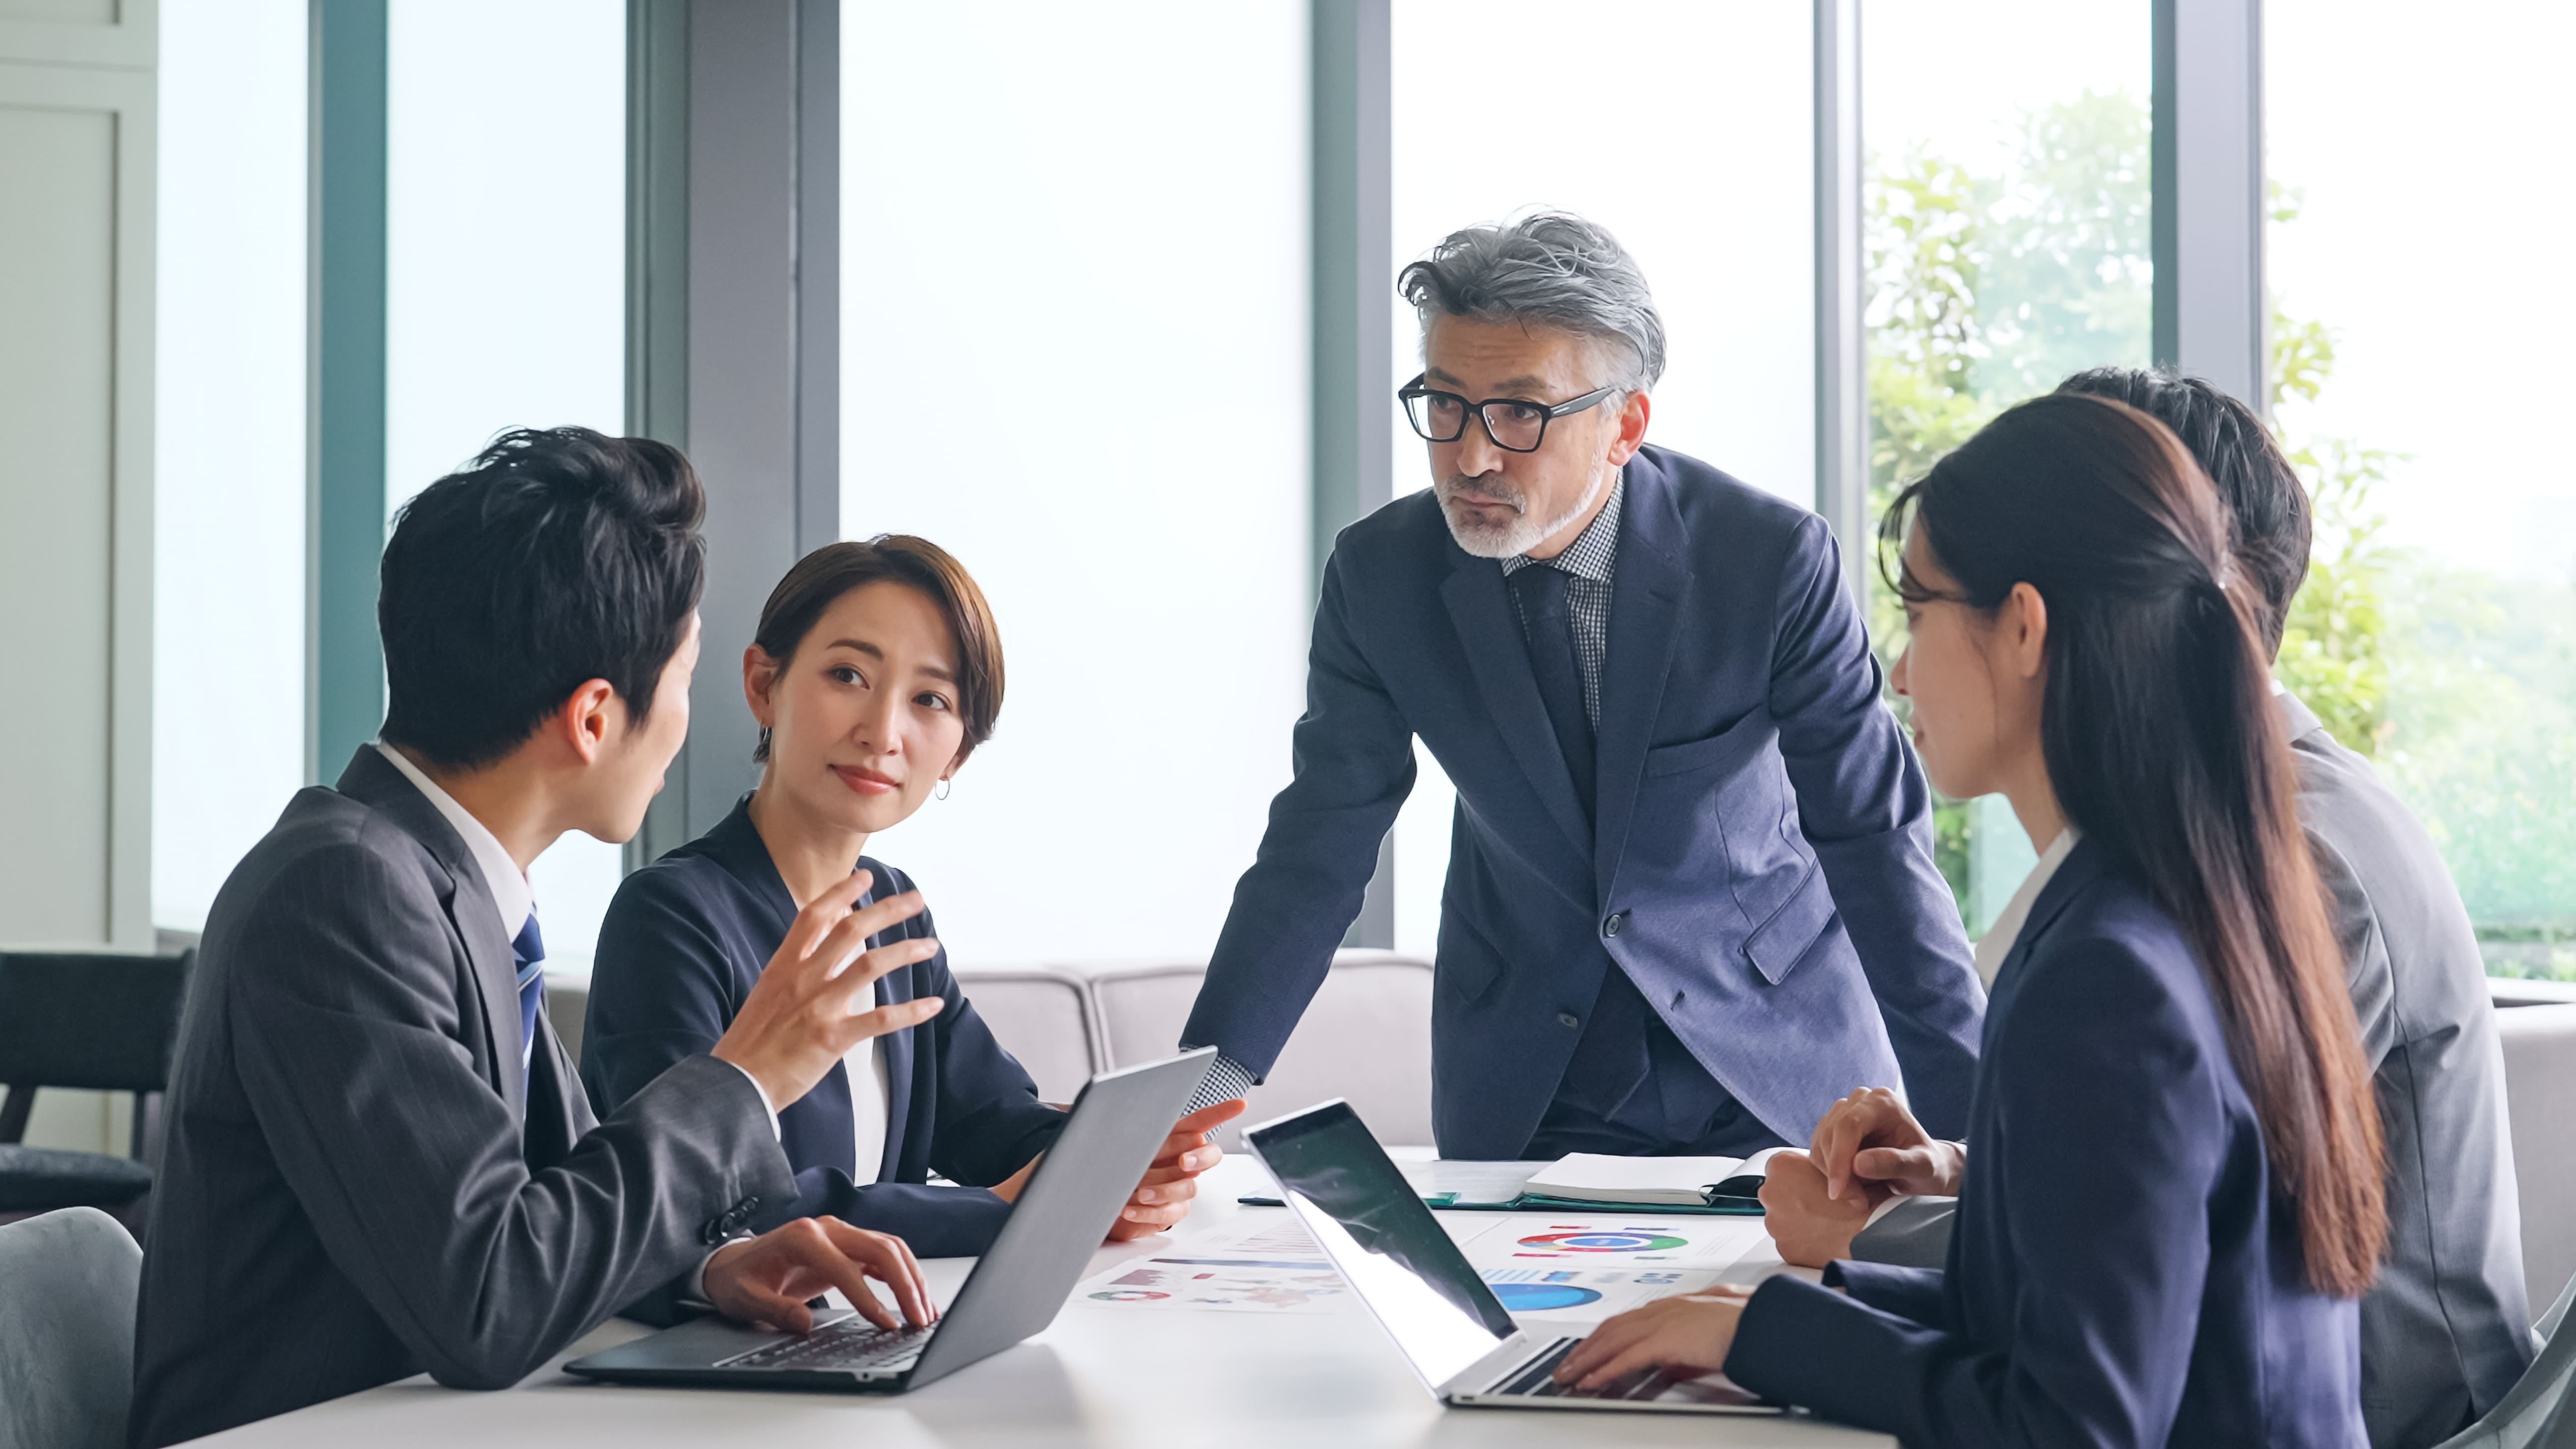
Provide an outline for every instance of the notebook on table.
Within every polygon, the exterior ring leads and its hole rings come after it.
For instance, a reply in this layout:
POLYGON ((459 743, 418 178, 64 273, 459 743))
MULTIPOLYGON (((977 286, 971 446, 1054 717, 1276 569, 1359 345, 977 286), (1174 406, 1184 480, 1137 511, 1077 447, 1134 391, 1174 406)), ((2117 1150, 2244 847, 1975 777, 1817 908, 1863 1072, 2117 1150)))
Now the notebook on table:
MULTIPOLYGON (((1770 1158, 1786 1148, 1773 1148, 1745 1157, 1628 1157, 1573 1153, 1552 1162, 1434 1161, 1401 1164, 1407 1182, 1431 1208, 1449 1210, 1562 1212, 1586 1210, 1703 1215, 1760 1215, 1758 1196, 1770 1158)), ((1278 1198, 1255 1194, 1240 1198, 1245 1205, 1279 1206, 1278 1198)))

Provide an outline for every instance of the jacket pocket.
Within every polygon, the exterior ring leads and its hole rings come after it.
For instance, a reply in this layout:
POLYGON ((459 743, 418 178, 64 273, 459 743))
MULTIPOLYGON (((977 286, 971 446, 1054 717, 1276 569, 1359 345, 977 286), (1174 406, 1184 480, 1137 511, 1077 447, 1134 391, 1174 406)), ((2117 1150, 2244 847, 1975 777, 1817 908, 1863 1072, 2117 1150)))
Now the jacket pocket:
POLYGON ((1835 907, 1821 868, 1811 864, 1797 887, 1773 914, 1746 937, 1742 949, 1747 960, 1769 984, 1779 985, 1805 960, 1833 920, 1835 907))
POLYGON ((1435 986, 1453 993, 1462 1005, 1472 1006, 1488 994, 1503 971, 1499 955, 1485 941, 1482 934, 1467 924, 1466 914, 1444 897, 1435 950, 1435 986))
POLYGON ((1652 748, 1646 753, 1644 774, 1650 779, 1691 773, 1719 766, 1738 766, 1758 755, 1776 734, 1768 712, 1757 708, 1723 731, 1704 738, 1652 748))

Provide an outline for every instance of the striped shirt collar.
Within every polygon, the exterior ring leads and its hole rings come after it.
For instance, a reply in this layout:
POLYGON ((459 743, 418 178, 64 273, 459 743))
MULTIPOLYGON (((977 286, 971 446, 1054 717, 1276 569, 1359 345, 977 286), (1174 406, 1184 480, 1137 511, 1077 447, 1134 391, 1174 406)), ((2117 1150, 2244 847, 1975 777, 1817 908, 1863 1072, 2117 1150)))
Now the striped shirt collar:
POLYGON ((1565 550, 1548 560, 1536 560, 1524 553, 1500 560, 1505 577, 1534 562, 1545 562, 1572 576, 1604 584, 1612 578, 1624 491, 1624 466, 1615 476, 1607 498, 1596 517, 1565 550))

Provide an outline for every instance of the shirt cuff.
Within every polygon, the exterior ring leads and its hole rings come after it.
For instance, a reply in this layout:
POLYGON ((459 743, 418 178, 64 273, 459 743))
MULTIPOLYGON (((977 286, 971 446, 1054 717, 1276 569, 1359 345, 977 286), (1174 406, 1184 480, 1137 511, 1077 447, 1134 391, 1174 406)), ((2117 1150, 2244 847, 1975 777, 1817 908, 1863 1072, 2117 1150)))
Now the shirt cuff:
POLYGON ((1257 1082, 1256 1075, 1230 1058, 1220 1055, 1212 1062, 1202 1083, 1185 1108, 1184 1115, 1246 1095, 1257 1082))
MULTIPOLYGON (((768 1121, 774 1140, 783 1141, 776 1106, 771 1101, 756 1077, 735 1063, 726 1062, 740 1072, 752 1087, 761 1104, 768 1121)), ((702 1279, 703 1264, 699 1273, 702 1279)))
POLYGON ((707 1293, 705 1281, 707 1271, 714 1257, 725 1248, 754 1236, 748 1232, 729 1238, 708 1252, 691 1275, 688 1288, 683 1300, 683 1307, 713 1310, 713 1304, 707 1293))

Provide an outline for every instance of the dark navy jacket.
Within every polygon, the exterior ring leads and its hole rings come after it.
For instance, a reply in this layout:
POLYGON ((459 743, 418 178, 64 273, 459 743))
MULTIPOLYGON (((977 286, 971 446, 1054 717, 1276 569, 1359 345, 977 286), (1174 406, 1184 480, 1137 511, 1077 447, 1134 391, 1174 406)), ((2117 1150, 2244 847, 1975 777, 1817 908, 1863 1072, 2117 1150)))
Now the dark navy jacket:
POLYGON ((2273 1201, 2263 1137, 2194 954, 2175 924, 2092 840, 2080 841, 2045 887, 1996 979, 1969 1133, 1967 1174, 1945 1270, 1840 1262, 1827 1273, 1849 1297, 1788 1276, 1764 1283, 1743 1315, 1725 1370, 1747 1387, 1922 1446, 2066 1445, 2362 1446, 2357 1306, 2308 1289, 2294 1218, 2273 1201))
MULTIPOLYGON (((902 1237, 920 1257, 980 1255, 1008 1215, 1010 1206, 983 1189, 1012 1175, 1053 1141, 1064 1115, 1040 1103, 1028 1074, 994 1038, 952 978, 944 951, 932 959, 890 972, 877 983, 878 1004, 941 995, 947 1006, 927 1023, 879 1039, 887 1069, 889 1117, 884 1154, 872 1184, 854 1184, 852 1101, 846 1064, 839 1064, 806 1096, 778 1112, 782 1145, 796 1172, 797 1196, 765 1205, 748 1227, 760 1231, 800 1217, 826 1215, 902 1237), (966 1186, 927 1185, 933 1171, 966 1186)), ((608 1111, 684 1058, 707 1052, 721 1036, 796 917, 795 905, 742 804, 715 827, 624 880, 603 922, 585 1025, 582 1074, 592 1096, 608 1111)), ((875 877, 867 900, 914 889, 902 873, 871 859, 860 861, 875 877)), ((935 933, 928 910, 869 942, 870 948, 935 933)))
POLYGON ((1804 1141, 1828 1105, 1852 1088, 1902 1079, 1927 1126, 1954 1135, 1965 1122, 1982 1001, 1952 896, 1933 862, 1929 789, 1891 714, 1831 534, 1819 518, 1682 455, 1648 446, 1628 464, 1601 686, 1595 825, 1588 825, 1543 706, 1499 563, 1460 550, 1429 491, 1398 500, 1342 532, 1327 566, 1311 646, 1307 709, 1293 731, 1295 780, 1275 799, 1256 862, 1243 878, 1184 1036, 1260 1073, 1275 1061, 1357 912, 1383 837, 1413 783, 1417 734, 1459 791, 1438 945, 1433 1031, 1435 1137, 1446 1156, 1520 1157, 1555 1092, 1607 970, 1622 966, 1706 1070, 1782 1140, 1804 1141))

